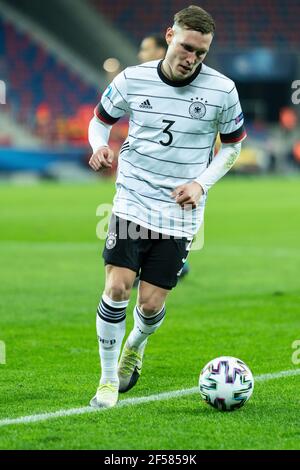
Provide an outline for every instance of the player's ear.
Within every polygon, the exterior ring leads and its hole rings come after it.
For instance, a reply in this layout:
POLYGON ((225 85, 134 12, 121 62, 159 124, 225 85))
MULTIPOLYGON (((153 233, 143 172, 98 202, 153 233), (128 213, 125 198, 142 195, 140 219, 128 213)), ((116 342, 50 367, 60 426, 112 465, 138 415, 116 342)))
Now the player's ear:
POLYGON ((174 36, 174 30, 170 27, 169 27, 166 32, 165 38, 168 45, 170 45, 171 42, 174 36))

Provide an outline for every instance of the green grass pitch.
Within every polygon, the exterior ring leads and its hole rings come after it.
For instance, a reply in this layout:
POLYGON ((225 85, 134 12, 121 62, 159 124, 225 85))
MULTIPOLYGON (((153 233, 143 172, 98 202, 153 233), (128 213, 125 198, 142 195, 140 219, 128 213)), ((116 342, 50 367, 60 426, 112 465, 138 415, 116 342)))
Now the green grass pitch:
MULTIPOLYGON (((299 272, 300 260, 300 180, 296 178, 237 178, 228 176, 211 189, 207 204, 205 222, 205 244, 203 250, 192 252, 190 257, 191 273, 170 295, 167 302, 167 316, 163 327, 150 339, 146 353, 142 375, 135 388, 121 398, 139 397, 197 386, 200 369, 211 359, 221 355, 234 355, 245 361, 256 375, 300 368, 292 359, 292 343, 300 338, 299 314, 300 310, 299 272)), ((96 238, 96 207, 102 202, 111 203, 114 191, 113 182, 100 180, 98 184, 39 184, 32 186, 17 186, 2 184, 0 188, 0 339, 6 343, 6 365, 0 365, 0 420, 54 411, 87 406, 96 389, 99 376, 99 364, 95 328, 95 312, 103 287, 102 242, 96 238)), ((253 395, 245 407, 232 413, 221 413, 201 402, 198 394, 167 400, 117 408, 98 413, 64 417, 40 422, 0 427, 0 449, 299 449, 300 375, 256 383, 253 395)), ((134 291, 128 311, 127 333, 132 326, 132 309, 136 300, 134 291)))

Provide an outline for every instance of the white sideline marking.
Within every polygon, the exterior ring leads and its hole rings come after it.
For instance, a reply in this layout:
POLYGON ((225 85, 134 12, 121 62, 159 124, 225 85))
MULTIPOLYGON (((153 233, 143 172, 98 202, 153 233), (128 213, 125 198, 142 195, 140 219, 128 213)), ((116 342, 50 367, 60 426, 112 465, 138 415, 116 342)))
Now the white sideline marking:
MULTIPOLYGON (((8 418, 0 420, 0 427, 2 427, 17 424, 24 424, 45 421, 51 419, 69 416, 78 415, 89 413, 97 413, 109 410, 106 408, 94 409, 89 406, 85 407, 68 409, 66 410, 59 410, 55 412, 44 413, 40 414, 25 416, 17 418, 8 418)), ((116 408, 133 405, 135 405, 157 401, 166 400, 198 393, 198 387, 194 387, 189 389, 185 389, 168 392, 164 392, 159 394, 142 397, 124 399, 119 402, 116 408)), ((255 377, 255 381, 259 382, 290 376, 300 375, 300 369, 281 371, 277 373, 271 373, 259 375, 255 377)))

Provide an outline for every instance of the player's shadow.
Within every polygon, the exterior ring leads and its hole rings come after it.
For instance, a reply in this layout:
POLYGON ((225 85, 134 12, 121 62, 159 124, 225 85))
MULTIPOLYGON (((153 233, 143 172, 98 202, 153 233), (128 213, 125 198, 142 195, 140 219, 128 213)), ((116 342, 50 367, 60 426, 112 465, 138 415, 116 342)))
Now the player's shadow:
POLYGON ((247 404, 245 408, 243 407, 239 409, 232 411, 223 411, 221 412, 213 407, 204 403, 195 401, 195 403, 176 403, 176 406, 168 406, 160 408, 160 415, 176 415, 176 417, 181 414, 184 416, 207 417, 211 418, 218 417, 235 417, 239 416, 244 415, 245 412, 249 414, 249 411, 253 412, 257 411, 254 404, 247 404))

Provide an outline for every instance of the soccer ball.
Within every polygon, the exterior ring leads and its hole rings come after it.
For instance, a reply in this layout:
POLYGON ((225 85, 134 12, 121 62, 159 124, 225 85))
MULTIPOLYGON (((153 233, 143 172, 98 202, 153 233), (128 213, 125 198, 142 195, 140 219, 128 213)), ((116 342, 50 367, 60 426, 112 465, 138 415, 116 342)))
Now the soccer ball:
POLYGON ((238 358, 227 356, 223 356, 212 360, 204 367, 200 374, 199 383, 200 395, 208 404, 221 411, 232 411, 243 406, 252 394, 254 386, 254 381, 252 373, 246 364, 238 358))

